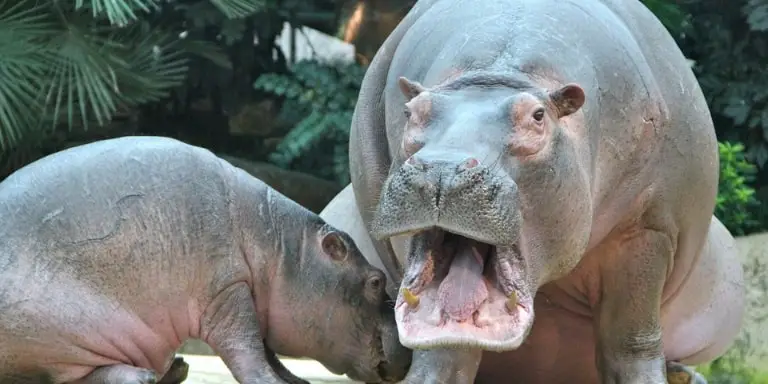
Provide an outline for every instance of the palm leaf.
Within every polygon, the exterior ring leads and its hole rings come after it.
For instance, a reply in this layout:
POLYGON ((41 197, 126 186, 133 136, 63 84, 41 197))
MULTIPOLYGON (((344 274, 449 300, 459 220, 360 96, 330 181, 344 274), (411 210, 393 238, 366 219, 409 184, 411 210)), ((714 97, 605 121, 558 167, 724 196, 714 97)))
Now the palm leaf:
POLYGON ((71 24, 67 33, 59 38, 56 44, 60 49, 49 76, 51 80, 48 93, 49 108, 53 108, 53 124, 57 123, 61 109, 65 110, 69 126, 72 127, 75 118, 80 118, 86 128, 89 119, 93 117, 100 126, 107 123, 118 109, 160 99, 166 96, 170 89, 183 83, 187 69, 186 60, 180 49, 176 48, 179 38, 159 30, 145 32, 146 25, 138 23, 130 27, 114 30, 108 29, 101 33, 96 30, 82 30, 71 24))
POLYGON ((212 4, 218 8, 227 18, 233 19, 246 17, 262 9, 266 6, 264 0, 210 0, 212 4))
POLYGON ((112 25, 124 26, 134 21, 138 21, 137 11, 143 11, 147 13, 161 9, 156 0, 91 0, 87 2, 84 0, 76 0, 75 5, 75 9, 90 9, 95 18, 105 15, 112 25))
POLYGON ((48 38, 56 33, 55 24, 51 22, 46 11, 47 4, 38 5, 33 1, 12 1, 0 1, 0 86, 0 150, 4 151, 16 144, 24 133, 39 126, 41 113, 41 91, 47 81, 47 71, 50 63, 56 56, 46 43, 48 38))

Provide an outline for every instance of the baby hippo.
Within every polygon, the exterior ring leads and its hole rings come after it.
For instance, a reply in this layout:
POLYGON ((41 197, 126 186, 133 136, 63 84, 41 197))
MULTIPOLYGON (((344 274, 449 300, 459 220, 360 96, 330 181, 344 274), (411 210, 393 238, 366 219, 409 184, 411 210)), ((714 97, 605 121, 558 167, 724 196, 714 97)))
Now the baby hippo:
POLYGON ((239 383, 306 383, 282 367, 275 354, 314 358, 334 373, 369 383, 397 381, 406 376, 412 353, 399 344, 391 301, 385 296, 385 274, 367 263, 349 236, 325 223, 320 217, 204 149, 161 137, 123 137, 75 147, 48 156, 15 172, 0 185, 0 383, 146 384, 158 382, 170 369, 176 349, 188 338, 202 339, 218 353, 239 383))

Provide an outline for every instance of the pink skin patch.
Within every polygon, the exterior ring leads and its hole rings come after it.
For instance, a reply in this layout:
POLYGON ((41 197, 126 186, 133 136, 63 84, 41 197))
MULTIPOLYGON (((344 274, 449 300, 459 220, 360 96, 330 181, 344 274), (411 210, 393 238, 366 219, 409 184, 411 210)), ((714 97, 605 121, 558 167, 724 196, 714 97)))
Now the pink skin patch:
POLYGON ((453 235, 454 246, 441 245, 419 256, 424 262, 411 264, 411 268, 421 270, 411 270, 406 274, 417 278, 404 279, 396 303, 396 316, 400 340, 403 345, 412 349, 419 349, 443 346, 454 346, 471 347, 500 352, 516 349, 526 337, 533 322, 533 303, 532 296, 526 286, 519 255, 509 249, 501 252, 495 247, 453 235))
MULTIPOLYGON (((450 318, 460 322, 465 321, 477 311, 482 303, 488 298, 488 290, 482 275, 485 262, 484 254, 479 253, 477 244, 456 251, 448 273, 438 288, 438 300, 444 311, 450 318)), ((487 252, 488 245, 482 244, 483 250, 487 252)))

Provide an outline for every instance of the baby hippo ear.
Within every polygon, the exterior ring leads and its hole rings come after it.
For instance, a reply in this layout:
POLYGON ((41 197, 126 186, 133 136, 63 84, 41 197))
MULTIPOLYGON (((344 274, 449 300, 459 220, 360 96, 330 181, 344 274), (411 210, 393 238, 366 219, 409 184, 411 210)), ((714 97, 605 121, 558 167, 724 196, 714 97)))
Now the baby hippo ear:
POLYGON ((321 241, 322 248, 324 253, 330 257, 335 260, 342 261, 347 258, 348 251, 344 241, 340 236, 339 232, 333 231, 324 235, 321 241))
POLYGON ((558 119, 574 113, 580 109, 585 102, 585 94, 583 89, 579 85, 571 83, 549 93, 550 98, 557 110, 558 119))
POLYGON ((401 76, 398 80, 398 85, 400 89, 403 94, 409 101, 420 94, 426 90, 420 83, 416 81, 412 81, 406 78, 401 76))

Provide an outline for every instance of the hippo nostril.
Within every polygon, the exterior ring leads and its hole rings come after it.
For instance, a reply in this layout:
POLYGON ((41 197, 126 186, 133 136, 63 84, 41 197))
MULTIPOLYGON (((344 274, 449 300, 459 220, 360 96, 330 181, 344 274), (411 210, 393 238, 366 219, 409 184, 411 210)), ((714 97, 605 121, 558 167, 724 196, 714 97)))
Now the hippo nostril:
POLYGON ((458 170, 459 172, 471 169, 476 167, 479 165, 479 161, 476 159, 471 157, 467 159, 464 162, 459 165, 458 170))

